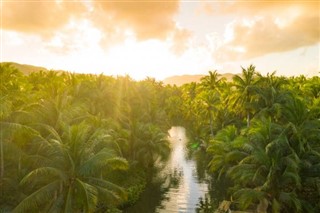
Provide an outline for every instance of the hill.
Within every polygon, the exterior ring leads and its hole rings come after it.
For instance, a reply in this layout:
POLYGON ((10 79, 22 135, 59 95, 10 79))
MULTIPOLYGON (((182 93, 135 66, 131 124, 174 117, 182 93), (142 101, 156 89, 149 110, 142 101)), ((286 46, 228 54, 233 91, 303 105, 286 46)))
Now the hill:
POLYGON ((206 75, 182 75, 180 76, 173 76, 166 78, 163 80, 164 84, 167 84, 180 86, 187 83, 196 82, 200 82, 200 79, 206 75))
MULTIPOLYGON (((200 82, 200 79, 206 75, 182 75, 180 76, 172 76, 164 79, 163 82, 165 84, 181 86, 181 85, 192 82, 200 82)), ((33 72, 37 72, 41 70, 44 71, 49 71, 48 69, 44 67, 31 65, 27 64, 21 64, 14 62, 1 62, 0 65, 9 64, 14 67, 16 68, 26 75, 28 75, 33 72)), ((228 73, 224 73, 226 74, 221 74, 221 77, 225 77, 228 81, 231 81, 234 74, 228 73)), ((64 71, 62 70, 53 70, 56 71, 64 71)))
POLYGON ((4 62, 0 63, 2 65, 7 64, 11 64, 11 66, 19 70, 26 75, 27 75, 33 72, 37 72, 41 70, 44 71, 49 71, 48 69, 43 67, 30 65, 25 64, 21 64, 14 62, 4 62))
MULTIPOLYGON (((163 80, 164 84, 167 84, 180 86, 187 83, 196 82, 196 83, 200 82, 201 78, 205 76, 206 75, 183 75, 179 76, 173 76, 166 78, 163 80)), ((225 74, 221 74, 221 77, 224 77, 228 80, 226 81, 231 81, 233 77, 236 74, 226 73, 225 74)))

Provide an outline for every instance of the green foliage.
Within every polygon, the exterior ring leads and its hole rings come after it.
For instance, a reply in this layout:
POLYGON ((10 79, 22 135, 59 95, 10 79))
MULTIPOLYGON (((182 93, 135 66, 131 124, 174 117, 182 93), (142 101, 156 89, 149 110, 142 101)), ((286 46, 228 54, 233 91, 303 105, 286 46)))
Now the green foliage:
POLYGON ((319 85, 320 77, 306 78, 302 76, 289 78, 276 76, 275 72, 262 76, 252 65, 247 68, 242 68, 242 74, 234 76, 231 82, 219 80, 217 72, 211 72, 197 84, 183 85, 181 98, 184 103, 183 112, 187 128, 191 133, 192 141, 200 141, 194 149, 206 149, 207 157, 208 172, 212 174, 214 181, 222 182, 230 182, 230 186, 226 185, 225 191, 238 208, 256 210, 260 208, 267 208, 269 212, 319 212, 319 205, 320 193, 318 189, 320 154, 319 146, 320 142, 319 85))
POLYGON ((126 170, 151 170, 160 162, 165 161, 170 151, 166 133, 170 122, 168 113, 172 113, 166 103, 175 91, 170 87, 165 87, 161 83, 149 78, 140 82, 133 81, 129 76, 115 78, 103 75, 73 74, 64 72, 46 71, 33 72, 29 75, 24 75, 18 70, 7 64, 1 65, 0 70, 1 77, 0 116, 1 133, 0 154, 1 163, 0 182, 0 209, 16 212, 36 211, 55 212, 116 212, 118 208, 126 203, 133 204, 139 197, 145 186, 146 173, 139 173, 133 177, 138 180, 145 180, 128 183, 126 170))
POLYGON ((18 70, 6 64, 1 64, 0 109, 0 209, 17 212, 33 211, 60 212, 116 212, 118 208, 133 204, 138 198, 146 185, 147 174, 166 160, 170 150, 166 132, 171 125, 185 125, 191 138, 189 147, 195 152, 207 154, 204 159, 215 184, 228 183, 223 194, 239 208, 255 210, 259 208, 267 208, 268 212, 319 212, 320 188, 320 86, 320 77, 307 78, 303 76, 286 78, 276 76, 275 72, 262 76, 252 65, 247 68, 242 68, 242 75, 237 75, 229 82, 219 76, 216 71, 211 72, 198 83, 186 84, 180 87, 165 86, 161 83, 149 78, 139 82, 133 80, 128 76, 114 78, 108 76, 47 71, 34 72, 29 75, 24 75, 18 70))

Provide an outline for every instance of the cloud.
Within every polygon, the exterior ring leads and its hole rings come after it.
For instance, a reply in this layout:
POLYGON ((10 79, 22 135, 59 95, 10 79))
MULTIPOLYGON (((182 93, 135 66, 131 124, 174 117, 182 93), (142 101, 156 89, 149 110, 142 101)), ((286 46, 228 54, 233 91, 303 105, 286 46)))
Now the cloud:
POLYGON ((200 2, 200 3, 199 7, 194 10, 196 10, 196 14, 199 15, 199 14, 212 15, 212 14, 218 12, 214 9, 214 5, 216 5, 216 3, 213 4, 212 2, 200 2))
POLYGON ((165 2, 159 1, 148 0, 144 1, 130 1, 120 2, 108 1, 110 2, 102 1, 97 1, 93 3, 92 19, 94 24, 103 31, 103 35, 102 42, 103 46, 108 47, 121 42, 129 37, 137 40, 137 42, 152 39, 162 40, 170 43, 170 48, 175 54, 180 55, 188 48, 188 42, 192 35, 189 30, 179 27, 174 20, 175 15, 178 13, 179 7, 179 0, 174 0, 165 2))
POLYGON ((30 1, 26 2, 20 1, 4 1, 2 4, 2 28, 15 31, 26 33, 37 34, 44 36, 50 36, 57 30, 65 25, 73 18, 79 18, 86 8, 83 4, 67 1, 69 2, 44 1, 30 1))
POLYGON ((319 13, 319 2, 315 1, 288 0, 284 1, 276 1, 269 0, 265 1, 244 1, 222 2, 214 3, 211 7, 211 14, 230 14, 251 17, 255 15, 263 14, 276 15, 280 15, 287 11, 297 12, 302 11, 315 14, 319 13))
POLYGON ((111 25, 115 25, 123 30, 130 30, 134 32, 137 39, 142 40, 153 38, 161 39, 165 39, 169 33, 175 30, 175 23, 173 19, 174 15, 178 12, 179 6, 179 1, 172 1, 164 2, 158 1, 146 0, 144 1, 122 1, 118 2, 112 1, 97 1, 93 2, 94 9, 93 13, 98 13, 100 20, 95 19, 95 23, 107 32, 115 29, 111 25))
POLYGON ((44 43, 45 48, 54 53, 61 54, 65 54, 74 53, 82 50, 83 49, 88 49, 98 47, 102 36, 100 31, 97 29, 92 27, 91 23, 85 20, 80 20, 69 24, 58 31, 52 37, 48 38, 42 38, 42 42, 44 43))
POLYGON ((320 41, 320 30, 319 3, 302 4, 301 2, 282 2, 246 3, 238 2, 230 5, 223 5, 223 10, 227 13, 232 13, 237 14, 237 19, 232 23, 228 27, 224 42, 217 50, 214 54, 215 58, 220 61, 243 60, 277 52, 281 52, 293 50, 305 46, 314 45, 320 41))
POLYGON ((296 19, 291 23, 283 28, 279 26, 274 19, 266 17, 255 21, 252 25, 246 24, 246 21, 235 22, 231 25, 232 33, 231 39, 217 49, 217 55, 219 59, 239 60, 251 58, 260 56, 271 53, 288 51, 296 49, 300 47, 312 45, 320 41, 319 35, 320 33, 319 28, 316 27, 320 20, 316 17, 307 17, 296 19))
POLYGON ((179 0, 173 0, 165 2, 152 0, 138 1, 93 1, 53 1, 3 2, 2 7, 3 29, 24 33, 38 35, 50 44, 45 46, 55 51, 61 53, 76 50, 79 45, 77 40, 81 39, 81 36, 75 36, 77 33, 86 34, 80 25, 84 22, 90 22, 90 28, 94 28, 102 33, 99 39, 102 46, 107 49, 114 45, 124 42, 128 37, 141 41, 152 39, 156 39, 164 41, 170 41, 172 44, 172 50, 177 53, 183 52, 186 47, 190 32, 185 29, 178 27, 174 19, 179 10, 179 0))
POLYGON ((171 49, 176 55, 180 55, 184 53, 189 47, 189 42, 192 35, 192 34, 189 30, 177 28, 172 34, 171 39, 171 49))

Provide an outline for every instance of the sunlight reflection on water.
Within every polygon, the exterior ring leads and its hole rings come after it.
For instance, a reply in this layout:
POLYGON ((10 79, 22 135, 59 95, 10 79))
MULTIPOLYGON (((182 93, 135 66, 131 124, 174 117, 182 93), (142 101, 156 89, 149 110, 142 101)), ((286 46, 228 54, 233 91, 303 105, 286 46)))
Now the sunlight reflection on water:
POLYGON ((186 146, 187 140, 185 129, 182 127, 173 127, 169 130, 171 145, 172 143, 172 152, 171 157, 163 174, 166 175, 171 174, 175 178, 177 178, 177 187, 171 187, 166 194, 167 199, 166 199, 161 203, 161 207, 157 208, 156 212, 162 213, 173 212, 196 212, 197 204, 200 198, 205 196, 206 193, 208 193, 208 188, 207 184, 203 183, 199 183, 197 179, 196 172, 196 165, 194 161, 186 159, 186 146))

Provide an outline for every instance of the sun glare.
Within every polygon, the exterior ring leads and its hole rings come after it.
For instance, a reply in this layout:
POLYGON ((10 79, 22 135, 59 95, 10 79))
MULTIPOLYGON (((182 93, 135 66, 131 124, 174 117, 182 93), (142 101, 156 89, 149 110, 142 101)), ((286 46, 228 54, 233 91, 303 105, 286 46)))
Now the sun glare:
POLYGON ((109 70, 113 75, 118 74, 123 75, 128 74, 135 79, 139 80, 143 79, 148 76, 152 76, 158 79, 162 77, 161 71, 168 70, 168 68, 173 66, 174 56, 172 53, 167 50, 166 45, 162 42, 156 40, 152 40, 141 42, 135 40, 130 38, 126 40, 123 44, 120 44, 112 48, 108 51, 106 59, 108 66, 109 70))

